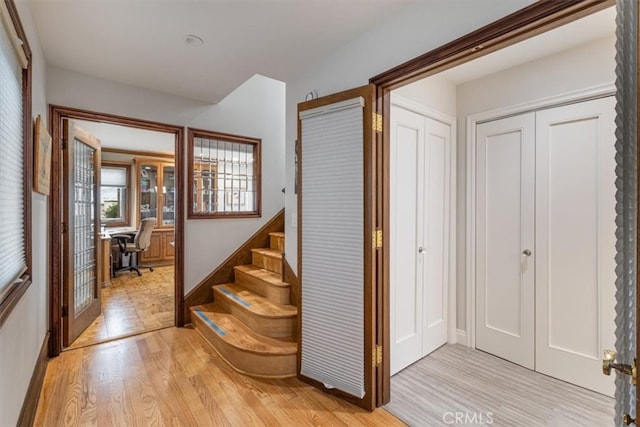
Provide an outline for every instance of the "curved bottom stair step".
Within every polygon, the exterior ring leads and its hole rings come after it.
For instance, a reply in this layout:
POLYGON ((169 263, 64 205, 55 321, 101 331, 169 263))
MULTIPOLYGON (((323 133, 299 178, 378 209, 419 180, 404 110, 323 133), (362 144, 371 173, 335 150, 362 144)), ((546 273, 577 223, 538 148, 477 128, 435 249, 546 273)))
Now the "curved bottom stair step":
POLYGON ((262 336, 252 331, 230 313, 225 312, 217 303, 190 307, 192 314, 192 321, 195 327, 212 345, 225 361, 238 371, 252 376, 284 378, 296 375, 297 343, 291 338, 276 339, 262 336))

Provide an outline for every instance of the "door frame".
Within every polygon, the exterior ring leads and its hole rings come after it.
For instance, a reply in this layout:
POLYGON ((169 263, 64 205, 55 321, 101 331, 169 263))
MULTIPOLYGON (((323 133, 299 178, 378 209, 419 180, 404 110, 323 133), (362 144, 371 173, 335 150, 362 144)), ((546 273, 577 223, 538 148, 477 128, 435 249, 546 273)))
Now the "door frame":
MULTIPOLYGON (((62 141, 62 119, 83 120, 125 126, 140 129, 171 133, 175 135, 175 170, 178 189, 183 189, 185 185, 184 160, 184 128, 179 126, 109 114, 49 104, 49 125, 52 135, 52 153, 51 186, 48 221, 51 227, 51 235, 49 245, 50 270, 49 275, 49 357, 58 356, 62 349, 62 289, 63 283, 61 250, 63 241, 62 228, 62 141)), ((175 325, 179 327, 184 326, 184 200, 183 190, 176 193, 175 251, 175 268, 174 272, 175 296, 175 325)))
POLYGON ((466 122, 467 135, 466 140, 466 169, 467 173, 466 180, 466 234, 465 238, 466 256, 466 278, 465 282, 466 300, 465 344, 472 348, 476 348, 476 279, 475 275, 476 259, 476 182, 477 175, 476 164, 477 157, 476 146, 476 126, 481 123, 496 120, 510 116, 591 100, 616 95, 615 83, 607 83, 538 100, 479 113, 468 116, 466 122))
MULTIPOLYGON (((615 0, 568 0, 560 2, 552 0, 540 0, 498 20, 373 77, 368 81, 377 86, 377 113, 382 116, 383 128, 382 133, 376 133, 376 153, 377 163, 375 179, 379 193, 376 206, 376 217, 384 235, 390 230, 389 216, 390 202, 389 193, 390 187, 389 174, 390 130, 388 125, 390 114, 390 95, 393 90, 467 62, 609 7, 615 6, 615 0)), ((389 239, 385 238, 383 242, 382 250, 378 251, 376 262, 378 275, 376 285, 377 324, 376 331, 376 342, 383 346, 383 360, 377 371, 377 406, 381 406, 391 400, 390 362, 390 330, 389 239)))

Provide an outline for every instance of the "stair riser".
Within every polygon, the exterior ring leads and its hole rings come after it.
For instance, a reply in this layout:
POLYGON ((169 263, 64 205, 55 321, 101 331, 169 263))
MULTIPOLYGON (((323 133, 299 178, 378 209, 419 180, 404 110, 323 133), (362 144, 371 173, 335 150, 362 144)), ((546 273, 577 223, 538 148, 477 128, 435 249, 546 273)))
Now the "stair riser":
POLYGON ((275 235, 270 235, 270 248, 284 252, 284 237, 279 236, 275 235))
POLYGON ((233 301, 226 295, 218 289, 214 289, 214 298, 217 303, 227 311, 232 314, 255 332, 262 335, 275 338, 282 338, 294 336, 296 332, 296 317, 280 318, 271 318, 257 315, 233 301))
POLYGON ((242 350, 231 345, 222 339, 216 332, 206 325, 200 317, 194 314, 192 317, 192 321, 195 327, 204 337, 234 369, 246 374, 261 377, 288 377, 296 375, 296 354, 270 356, 260 355, 242 350))
POLYGON ((235 281, 241 284, 252 291, 267 298, 275 304, 284 305, 290 304, 290 291, 289 287, 283 287, 275 286, 254 276, 236 269, 235 272, 235 281))
POLYGON ((252 263, 255 265, 273 272, 277 274, 282 274, 282 259, 270 256, 257 252, 252 252, 252 263))

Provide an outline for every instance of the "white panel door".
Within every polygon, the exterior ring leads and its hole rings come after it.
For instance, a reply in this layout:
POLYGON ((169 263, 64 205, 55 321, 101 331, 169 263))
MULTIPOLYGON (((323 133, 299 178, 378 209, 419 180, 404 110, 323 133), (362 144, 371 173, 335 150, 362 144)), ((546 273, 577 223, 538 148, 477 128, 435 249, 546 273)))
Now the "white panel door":
POLYGON ((423 296, 424 318, 422 355, 427 355, 447 342, 447 316, 448 310, 450 219, 451 129, 450 125, 425 117, 424 183, 422 233, 423 250, 417 255, 423 258, 423 296))
POLYGON ((391 119, 391 141, 390 178, 391 186, 390 221, 391 227, 390 242, 391 332, 391 375, 396 373, 447 342, 447 315, 448 299, 450 186, 451 126, 400 107, 392 106, 391 119))
POLYGON ((422 216, 424 167, 419 165, 424 155, 424 117, 402 108, 392 107, 391 115, 390 200, 390 275, 391 376, 422 357, 423 325, 423 289, 422 276, 423 256, 418 257, 417 251, 420 244, 418 237, 418 217, 422 216))
POLYGON ((615 286, 615 122, 615 99, 611 97, 541 111, 537 113, 536 242, 536 322, 536 371, 612 396, 614 392, 614 376, 602 376, 601 367, 602 350, 614 348, 615 286))
POLYGON ((480 124, 476 128, 477 173, 476 179, 476 347, 531 369, 534 367, 534 223, 535 113, 526 114, 480 124))

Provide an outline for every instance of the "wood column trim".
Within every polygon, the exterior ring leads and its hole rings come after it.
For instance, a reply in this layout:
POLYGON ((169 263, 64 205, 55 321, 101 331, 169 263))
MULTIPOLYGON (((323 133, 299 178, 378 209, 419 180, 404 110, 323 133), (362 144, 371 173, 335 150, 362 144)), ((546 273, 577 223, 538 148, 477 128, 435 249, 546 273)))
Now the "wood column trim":
POLYGON ((285 255, 283 255, 283 281, 290 284, 291 298, 291 305, 298 307, 300 306, 299 297, 299 283, 297 275, 294 272, 287 260, 285 255))

